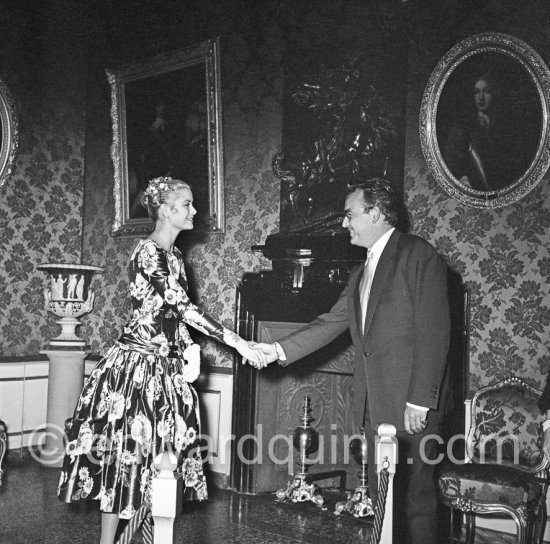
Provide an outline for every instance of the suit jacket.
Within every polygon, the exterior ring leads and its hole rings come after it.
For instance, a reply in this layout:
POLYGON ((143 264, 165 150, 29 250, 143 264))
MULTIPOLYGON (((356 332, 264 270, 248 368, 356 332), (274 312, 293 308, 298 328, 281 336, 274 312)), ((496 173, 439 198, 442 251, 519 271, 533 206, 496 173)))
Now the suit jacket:
POLYGON ((406 402, 436 410, 446 402, 445 371, 450 332, 450 316, 446 281, 447 271, 445 263, 430 244, 419 237, 394 231, 380 257, 372 282, 364 328, 362 330, 359 285, 364 267, 360 265, 352 270, 348 283, 338 300, 328 313, 321 315, 297 331, 279 340, 287 359, 279 362, 283 366, 294 362, 327 344, 349 328, 355 350, 354 387, 354 408, 356 421, 362 425, 364 413, 373 430, 381 423, 391 423, 399 430, 404 430, 403 418, 406 402))

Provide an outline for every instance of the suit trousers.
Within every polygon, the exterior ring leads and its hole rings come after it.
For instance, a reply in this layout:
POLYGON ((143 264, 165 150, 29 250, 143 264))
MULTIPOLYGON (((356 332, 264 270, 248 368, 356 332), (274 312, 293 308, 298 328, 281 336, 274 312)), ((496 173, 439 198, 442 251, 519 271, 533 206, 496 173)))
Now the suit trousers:
MULTIPOLYGON (((393 485, 393 541, 400 544, 436 544, 438 540, 438 525, 437 506, 438 498, 435 479, 435 464, 428 461, 438 459, 440 445, 436 439, 427 440, 422 445, 422 438, 432 434, 440 436, 440 422, 436 412, 430 411, 427 428, 421 433, 412 435, 404 431, 398 431, 396 435, 398 442, 398 460, 393 485)), ((369 489, 374 506, 376 503, 378 492, 375 453, 375 433, 367 424, 365 431, 367 442, 369 489)))

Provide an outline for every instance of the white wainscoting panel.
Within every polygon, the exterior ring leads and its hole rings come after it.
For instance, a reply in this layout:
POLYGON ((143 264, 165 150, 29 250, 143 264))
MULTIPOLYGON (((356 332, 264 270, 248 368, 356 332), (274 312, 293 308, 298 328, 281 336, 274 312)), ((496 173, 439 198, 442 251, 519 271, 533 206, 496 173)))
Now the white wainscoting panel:
POLYGON ((233 375, 210 372, 201 375, 195 384, 199 397, 201 412, 202 436, 207 440, 208 448, 208 463, 211 471, 229 476, 231 463, 231 440, 233 388, 233 375))
MULTIPOLYGON (((41 431, 45 428, 46 418, 49 360, 36 360, 32 361, 0 362, 0 418, 6 423, 8 430, 8 449, 16 449, 38 444, 43 438, 41 431)), ((209 469, 214 472, 229 475, 230 467, 233 379, 232 375, 212 372, 202 374, 194 385, 198 391, 201 410, 202 433, 207 440, 209 469)), ((85 378, 89 376, 98 360, 85 360, 85 378)))
MULTIPOLYGON (((8 430, 8 449, 16 449, 39 444, 43 439, 42 431, 45 427, 46 421, 49 363, 47 359, 14 362, 4 361, 0 363, 0 418, 6 423, 8 430)), ((88 377, 98 360, 86 360, 85 365, 85 376, 88 377)))
POLYGON ((6 424, 8 431, 8 448, 20 447, 23 424, 23 412, 24 394, 25 362, 14 362, 12 363, 3 363, 0 367, 0 417, 6 424))

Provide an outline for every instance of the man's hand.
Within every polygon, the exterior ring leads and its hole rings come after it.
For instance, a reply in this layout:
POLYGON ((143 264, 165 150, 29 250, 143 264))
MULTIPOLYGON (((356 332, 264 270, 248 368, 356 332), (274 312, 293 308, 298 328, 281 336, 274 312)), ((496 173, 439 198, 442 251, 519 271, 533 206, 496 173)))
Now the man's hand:
POLYGON ((236 348, 243 358, 243 363, 248 361, 254 368, 260 369, 266 366, 269 362, 263 352, 257 349, 254 349, 251 345, 252 343, 243 340, 237 344, 236 348))
POLYGON ((261 343, 257 343, 251 342, 250 345, 251 348, 262 352, 266 358, 268 364, 278 360, 277 351, 274 344, 261 343))
POLYGON ((408 434, 417 434, 423 432, 426 427, 427 421, 428 411, 418 409, 407 405, 404 414, 404 425, 405 429, 408 434))

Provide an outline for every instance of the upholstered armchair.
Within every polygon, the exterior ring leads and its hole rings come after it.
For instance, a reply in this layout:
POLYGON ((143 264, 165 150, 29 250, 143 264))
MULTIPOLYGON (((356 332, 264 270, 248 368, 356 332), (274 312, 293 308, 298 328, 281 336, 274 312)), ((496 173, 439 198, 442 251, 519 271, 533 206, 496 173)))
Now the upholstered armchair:
MULTIPOLYGON (((519 378, 509 377, 501 382, 479 389, 472 399, 471 408, 471 423, 466 442, 468 462, 463 464, 453 463, 442 470, 438 481, 440 498, 451 510, 451 517, 459 510, 464 514, 465 526, 465 543, 473 544, 475 535, 475 514, 512 516, 517 528, 516 544, 529 544, 542 543, 546 518, 546 494, 548 482, 548 461, 542 452, 542 417, 536 402, 542 393, 519 378)), ((458 542, 457 535, 453 534, 455 525, 452 521, 449 542, 458 542)))

